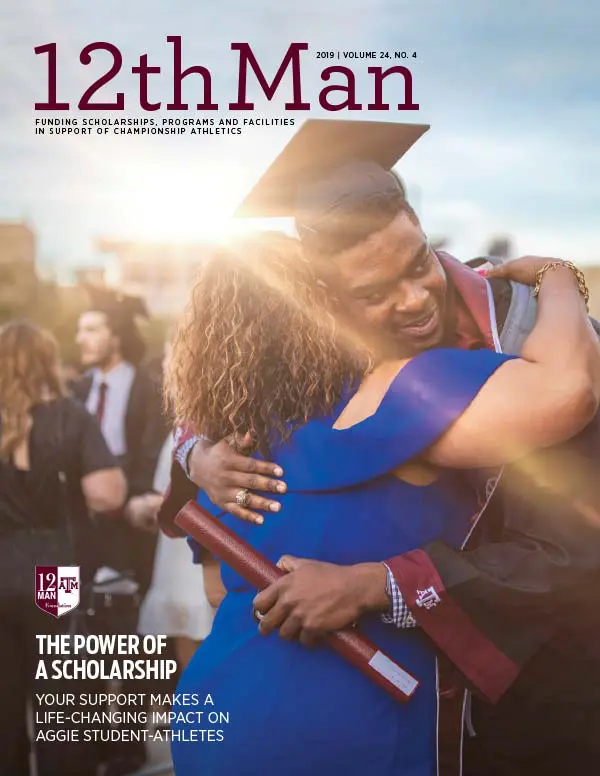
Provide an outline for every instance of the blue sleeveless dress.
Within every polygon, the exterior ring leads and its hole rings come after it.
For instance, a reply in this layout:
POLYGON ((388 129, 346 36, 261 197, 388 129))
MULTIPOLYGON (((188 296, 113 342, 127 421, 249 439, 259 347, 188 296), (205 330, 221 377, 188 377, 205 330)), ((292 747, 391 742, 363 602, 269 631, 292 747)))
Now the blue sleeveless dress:
MULTIPOLYGON (((326 646, 309 648, 279 639, 277 633, 260 637, 251 607, 257 591, 229 567, 222 566, 222 576, 227 592, 207 640, 201 645, 180 680, 177 693, 187 693, 187 705, 173 709, 182 713, 172 728, 172 754, 177 776, 332 776, 433 776, 436 772, 436 662, 433 648, 419 629, 403 630, 384 624, 378 615, 365 617, 359 624, 366 635, 419 679, 420 685, 408 703, 399 703, 326 646)), ((376 413, 348 430, 333 430, 334 417, 315 419, 294 433, 272 456, 284 469, 288 490, 280 514, 268 514, 262 526, 251 525, 224 514, 221 520, 274 562, 284 553, 340 564, 380 561, 440 538, 460 547, 474 511, 474 497, 457 487, 451 471, 427 487, 413 486, 396 478, 389 472, 431 445, 465 409, 491 374, 508 358, 489 351, 470 352, 441 349, 417 355, 395 378, 376 413)), ((201 492, 198 503, 220 514, 201 492)))

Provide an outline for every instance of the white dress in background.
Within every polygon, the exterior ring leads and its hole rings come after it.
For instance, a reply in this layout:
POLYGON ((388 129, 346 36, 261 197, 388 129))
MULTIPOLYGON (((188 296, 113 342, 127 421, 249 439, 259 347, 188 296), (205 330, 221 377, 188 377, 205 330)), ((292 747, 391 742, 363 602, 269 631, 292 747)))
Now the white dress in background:
MULTIPOLYGON (((214 612, 205 595, 202 567, 192 563, 192 553, 185 538, 169 538, 161 532, 158 539, 151 585, 142 603, 137 631, 142 634, 157 635, 164 634, 171 637, 186 636, 197 641, 203 640, 210 633, 214 612)), ((162 449, 157 465, 154 482, 154 490, 164 494, 169 482, 173 438, 169 436, 162 449)))

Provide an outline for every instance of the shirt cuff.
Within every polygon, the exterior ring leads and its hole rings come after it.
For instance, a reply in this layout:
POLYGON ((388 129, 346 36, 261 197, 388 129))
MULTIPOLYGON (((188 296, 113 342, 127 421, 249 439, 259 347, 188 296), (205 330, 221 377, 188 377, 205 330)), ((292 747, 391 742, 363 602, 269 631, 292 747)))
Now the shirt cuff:
POLYGON ((189 455, 196 443, 202 440, 204 437, 196 435, 191 437, 181 444, 176 451, 174 456, 188 478, 190 480, 189 463, 189 455))
POLYGON ((385 564, 387 574, 386 590, 390 599, 390 610, 385 614, 381 615, 382 621, 387 624, 391 624, 404 629, 417 627, 418 623, 405 603, 403 596, 396 582, 393 574, 390 568, 385 564))

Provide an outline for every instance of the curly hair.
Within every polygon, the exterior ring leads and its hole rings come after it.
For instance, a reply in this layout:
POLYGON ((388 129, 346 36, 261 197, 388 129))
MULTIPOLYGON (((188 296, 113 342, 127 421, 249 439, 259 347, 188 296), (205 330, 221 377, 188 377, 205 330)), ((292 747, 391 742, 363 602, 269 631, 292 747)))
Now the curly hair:
POLYGON ((176 422, 191 425, 195 431, 215 440, 234 434, 251 433, 258 451, 266 456, 273 444, 287 439, 293 430, 314 417, 328 414, 341 399, 344 389, 356 384, 371 366, 371 356, 367 347, 342 330, 329 310, 325 291, 319 284, 297 240, 275 233, 263 233, 229 248, 217 248, 201 265, 187 306, 175 332, 165 380, 165 398, 175 416, 176 422))
POLYGON ((17 449, 26 439, 29 432, 31 420, 30 412, 33 406, 49 399, 66 395, 60 374, 58 344, 50 333, 28 322, 11 321, 0 327, 0 460, 8 461, 17 449))

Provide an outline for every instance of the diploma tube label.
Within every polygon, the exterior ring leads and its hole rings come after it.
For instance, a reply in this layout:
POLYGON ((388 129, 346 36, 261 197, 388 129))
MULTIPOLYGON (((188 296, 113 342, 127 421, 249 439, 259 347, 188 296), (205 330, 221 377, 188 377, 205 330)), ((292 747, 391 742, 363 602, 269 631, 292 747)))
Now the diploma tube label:
POLYGON ((413 694, 419 684, 418 680, 406 671, 382 652, 378 650, 373 656, 369 662, 369 666, 409 697, 413 694))

